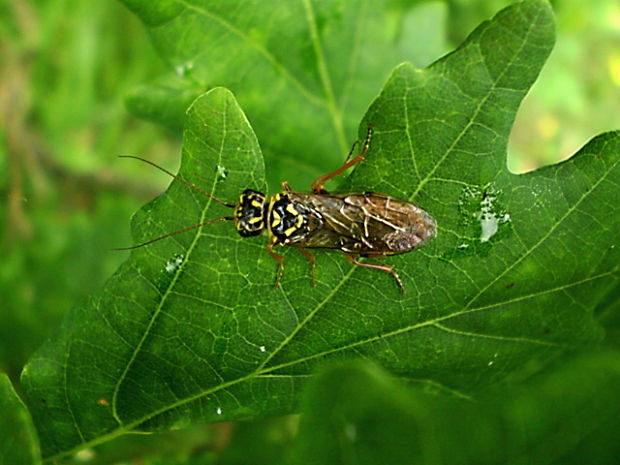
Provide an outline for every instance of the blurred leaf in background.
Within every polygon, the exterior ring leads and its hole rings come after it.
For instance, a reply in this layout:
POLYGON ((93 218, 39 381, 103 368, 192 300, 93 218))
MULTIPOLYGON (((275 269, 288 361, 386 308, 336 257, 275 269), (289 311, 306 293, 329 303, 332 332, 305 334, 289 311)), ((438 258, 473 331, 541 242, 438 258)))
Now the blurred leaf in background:
POLYGON ((620 128, 620 113, 618 109, 620 90, 620 2, 605 0, 556 0, 551 2, 556 16, 557 34, 555 47, 540 77, 524 101, 511 136, 511 143, 509 147, 509 167, 518 172, 527 171, 568 158, 595 134, 620 128))
POLYGON ((407 386, 367 362, 350 362, 328 368, 311 381, 303 401, 299 435, 295 446, 296 465, 336 465, 464 464, 492 465, 528 463, 539 465, 552 464, 614 464, 620 453, 620 431, 617 418, 620 413, 620 404, 617 399, 617 387, 620 382, 620 354, 616 352, 595 352, 563 358, 543 372, 519 386, 482 396, 475 401, 467 401, 425 392, 414 386, 407 386))
POLYGON ((114 2, 52 0, 35 2, 8 0, 1 5, 0 23, 2 63, 0 69, 0 207, 1 238, 0 298, 2 302, 0 317, 0 369, 16 380, 26 360, 71 306, 101 285, 126 256, 110 248, 129 243, 127 219, 140 204, 157 193, 167 180, 155 173, 145 179, 133 166, 115 159, 118 154, 137 153, 175 166, 178 149, 178 138, 150 124, 141 122, 125 112, 123 94, 152 75, 161 72, 162 66, 140 24, 124 7, 114 2))
POLYGON ((2 417, 0 424, 0 465, 39 465, 41 460, 38 438, 28 410, 15 391, 11 382, 6 374, 0 372, 0 410, 2 417))
POLYGON ((278 1, 262 2, 259 9, 254 2, 240 2, 232 9, 228 3, 207 2, 183 3, 163 1, 156 4, 145 0, 122 0, 143 20, 156 48, 169 67, 169 74, 153 85, 140 88, 129 97, 129 107, 138 114, 175 127, 181 126, 187 103, 194 97, 216 86, 224 86, 232 91, 247 115, 260 141, 268 168, 267 177, 271 191, 279 188, 279 182, 285 178, 294 186, 304 185, 342 160, 356 136, 356 129, 359 119, 395 66, 406 60, 423 68, 448 50, 445 40, 445 6, 438 2, 422 3, 413 6, 390 4, 387 0, 327 2, 298 2, 278 1))

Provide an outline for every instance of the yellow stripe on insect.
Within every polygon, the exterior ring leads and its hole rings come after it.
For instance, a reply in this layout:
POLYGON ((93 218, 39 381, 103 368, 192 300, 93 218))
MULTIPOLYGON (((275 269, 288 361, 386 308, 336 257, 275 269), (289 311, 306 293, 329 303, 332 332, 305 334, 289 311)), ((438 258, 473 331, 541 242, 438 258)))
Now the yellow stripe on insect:
POLYGON ((290 236, 297 230, 297 228, 296 226, 292 226, 284 231, 285 236, 289 237, 290 236))
POLYGON ((294 204, 289 203, 286 208, 287 211, 293 215, 299 215, 299 213, 295 208, 293 205, 294 204))
POLYGON ((252 200, 251 203, 251 205, 257 208, 260 208, 262 206, 261 202, 260 202, 256 200, 252 200))
POLYGON ((249 220, 249 223, 254 224, 262 221, 262 217, 254 217, 249 220))
POLYGON ((280 224, 281 220, 281 216, 275 211, 273 211, 273 220, 271 226, 273 228, 277 227, 280 224))

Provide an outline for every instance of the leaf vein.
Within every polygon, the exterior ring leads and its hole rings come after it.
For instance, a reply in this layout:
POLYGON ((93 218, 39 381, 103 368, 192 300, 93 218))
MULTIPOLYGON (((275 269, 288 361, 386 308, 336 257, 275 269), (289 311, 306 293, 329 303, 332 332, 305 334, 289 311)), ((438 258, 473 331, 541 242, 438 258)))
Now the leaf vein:
POLYGON ((242 31, 226 20, 211 13, 206 9, 190 3, 184 0, 175 0, 180 4, 193 11, 217 23, 230 32, 238 37, 255 50, 262 56, 287 80, 292 84, 293 88, 297 89, 307 100, 316 105, 325 106, 326 102, 316 96, 289 71, 269 50, 252 40, 242 31))
POLYGON ((528 338, 487 334, 473 332, 454 329, 439 323, 431 324, 438 329, 446 332, 468 337, 477 338, 495 339, 497 340, 509 342, 521 342, 557 347, 561 347, 562 345, 556 343, 534 339, 528 338))
MULTIPOLYGON (((172 292, 186 263, 187 262, 183 262, 168 285, 152 315, 142 335, 119 377, 112 394, 111 410, 113 416, 117 422, 122 423, 118 410, 118 397, 121 386, 129 370, 133 364, 160 313, 167 299, 172 292)), ((222 117, 223 125, 223 135, 218 152, 218 164, 222 164, 222 154, 226 131, 226 124, 227 108, 225 107, 222 117)), ((188 261, 198 242, 202 228, 198 228, 195 232, 191 243, 187 250, 186 255, 188 261)), ((208 199, 202 211, 200 222, 205 222, 206 214, 213 200, 208 199)), ((217 180, 214 176, 212 181, 211 194, 213 194, 217 180)))
POLYGON ((522 253, 513 263, 508 266, 477 293, 470 300, 465 306, 465 309, 469 308, 481 295, 510 271, 529 256, 555 232, 555 231, 578 207, 601 183, 617 165, 618 161, 611 164, 610 168, 585 192, 581 196, 573 205, 568 208, 564 215, 562 215, 544 235, 533 245, 522 253))

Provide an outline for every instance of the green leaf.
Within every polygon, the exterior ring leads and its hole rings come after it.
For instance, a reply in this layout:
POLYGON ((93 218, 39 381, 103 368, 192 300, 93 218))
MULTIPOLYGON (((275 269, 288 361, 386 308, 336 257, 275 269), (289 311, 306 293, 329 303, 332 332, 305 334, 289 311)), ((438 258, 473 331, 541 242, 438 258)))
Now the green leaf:
MULTIPOLYGON (((54 338, 41 348, 22 373, 46 458, 54 458, 135 429, 156 430, 181 427, 194 422, 232 420, 295 411, 301 387, 317 363, 327 358, 369 357, 399 376, 468 396, 498 382, 526 375, 568 348, 600 339, 601 329, 591 314, 618 279, 620 207, 615 200, 619 182, 620 136, 612 133, 597 137, 568 162, 524 175, 512 175, 505 167, 506 140, 519 103, 544 63, 553 43, 553 16, 546 1, 530 1, 513 6, 480 26, 460 48, 424 71, 405 64, 397 68, 359 127, 360 137, 370 122, 375 131, 367 161, 360 164, 344 187, 385 192, 417 202, 437 219, 440 234, 425 250, 381 260, 397 267, 408 293, 402 296, 389 274, 353 266, 337 253, 317 253, 317 286, 311 288, 307 261, 294 250, 284 250, 286 269, 280 288, 273 290, 276 264, 264 250, 264 238, 241 239, 229 224, 215 224, 137 249, 99 293, 72 311, 54 338)), ((180 176, 227 201, 234 201, 244 188, 265 189, 264 169, 257 140, 231 92, 218 88, 199 98, 188 111, 180 176)), ((132 221, 136 244, 208 219, 225 216, 231 211, 175 181, 166 193, 144 207, 132 221)), ((162 21, 173 13, 164 9, 152 18, 162 21)))
POLYGON ((159 78, 156 82, 133 89, 126 97, 126 105, 131 112, 146 119, 153 119, 174 130, 182 130, 186 111, 191 104, 203 91, 203 86, 196 83, 190 82, 175 74, 170 74, 159 78))
POLYGON ((522 463, 549 464, 587 463, 608 464, 615 463, 620 452, 620 405, 616 389, 620 381, 620 352, 604 352, 581 356, 527 382, 523 386, 482 398, 476 402, 428 393, 418 388, 410 389, 368 362, 349 362, 326 369, 310 382, 302 403, 302 419, 296 445, 297 464, 356 464, 363 465, 476 463, 481 465, 522 463))
POLYGON ((596 317, 605 330, 605 342, 610 345, 616 348, 620 348, 620 283, 613 288, 609 292, 601 301, 598 307, 598 312, 596 317))
POLYGON ((28 410, 15 391, 7 375, 0 372, 0 465, 33 465, 41 463, 41 457, 37 435, 28 410))
POLYGON ((233 91, 252 122, 268 161, 270 186, 276 187, 283 178, 297 184, 322 174, 321 167, 336 166, 351 145, 361 115, 378 92, 393 67, 405 60, 413 61, 417 65, 426 65, 446 51, 444 27, 446 12, 445 6, 437 3, 409 8, 392 4, 385 0, 335 0, 290 2, 285 0, 262 2, 218 2, 210 0, 122 0, 145 22, 157 50, 177 77, 172 85, 157 84, 137 90, 129 98, 129 107, 138 114, 174 127, 182 126, 183 109, 187 107, 188 97, 217 86, 225 86, 233 91))

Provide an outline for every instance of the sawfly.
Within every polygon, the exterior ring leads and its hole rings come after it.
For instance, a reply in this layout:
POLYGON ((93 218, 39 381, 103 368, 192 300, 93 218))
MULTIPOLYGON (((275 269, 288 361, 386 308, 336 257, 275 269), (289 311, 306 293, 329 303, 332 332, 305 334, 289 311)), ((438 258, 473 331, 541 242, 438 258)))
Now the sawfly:
POLYGON ((282 182, 282 191, 270 196, 251 189, 244 190, 234 204, 219 199, 186 180, 179 177, 150 161, 134 156, 121 156, 140 160, 153 166, 215 201, 234 210, 232 215, 214 219, 173 232, 134 246, 115 250, 127 250, 142 247, 157 241, 220 221, 233 221, 237 232, 244 238, 260 235, 266 229, 268 236, 266 250, 278 263, 275 285, 279 284, 284 268, 284 257, 273 250, 276 245, 292 246, 310 260, 313 274, 315 266, 315 255, 307 250, 320 249, 330 249, 340 251, 354 265, 379 270, 391 274, 402 291, 406 292, 401 279, 393 267, 389 265, 359 261, 359 257, 375 258, 405 253, 421 247, 435 237, 437 229, 436 222, 430 214, 415 204, 382 193, 372 192, 344 192, 330 193, 324 187, 325 183, 363 160, 370 147, 373 132, 371 126, 359 153, 352 158, 357 142, 352 148, 347 158, 341 167, 316 179, 311 185, 310 192, 295 192, 286 181, 282 182))

